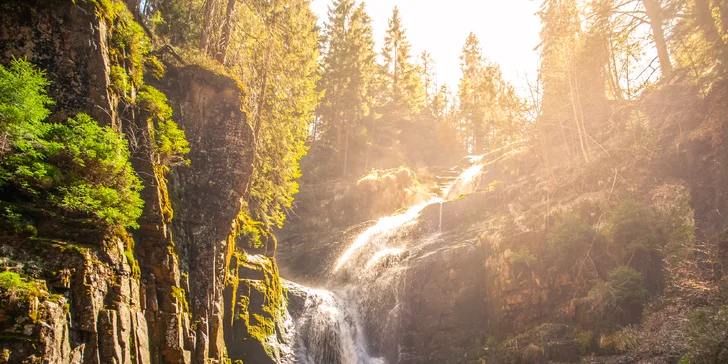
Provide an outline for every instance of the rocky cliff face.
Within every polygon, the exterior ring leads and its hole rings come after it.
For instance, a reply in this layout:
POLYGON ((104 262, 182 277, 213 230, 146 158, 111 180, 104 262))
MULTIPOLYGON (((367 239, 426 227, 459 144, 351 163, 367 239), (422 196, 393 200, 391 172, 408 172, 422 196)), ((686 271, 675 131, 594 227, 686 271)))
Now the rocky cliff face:
MULTIPOLYGON (((14 57, 24 57, 46 71, 51 84, 49 95, 56 101, 51 119, 59 122, 82 111, 126 134, 132 150, 132 164, 144 183, 145 208, 136 231, 99 231, 86 227, 59 232, 50 238, 20 238, 11 235, 0 239, 0 253, 4 269, 17 270, 36 279, 26 291, 1 290, 0 331, 0 362, 89 363, 220 363, 228 359, 224 333, 239 332, 222 292, 233 283, 228 274, 230 264, 234 264, 237 302, 248 302, 243 311, 256 310, 270 303, 259 301, 250 289, 251 285, 265 291, 268 286, 278 287, 272 293, 279 302, 282 296, 274 261, 267 257, 250 258, 267 267, 268 276, 260 277, 254 270, 238 273, 239 259, 246 256, 242 248, 235 248, 236 219, 242 208, 242 197, 251 177, 253 134, 241 109, 242 92, 233 80, 197 66, 168 65, 166 74, 160 79, 150 78, 145 81, 167 94, 176 121, 185 132, 191 150, 187 157, 191 163, 163 171, 150 151, 150 125, 144 112, 137 110, 112 91, 107 43, 113 35, 94 2, 57 0, 51 1, 4 1, 0 6, 0 61, 5 63, 14 57)), ((277 322, 265 328, 275 330, 277 322)))

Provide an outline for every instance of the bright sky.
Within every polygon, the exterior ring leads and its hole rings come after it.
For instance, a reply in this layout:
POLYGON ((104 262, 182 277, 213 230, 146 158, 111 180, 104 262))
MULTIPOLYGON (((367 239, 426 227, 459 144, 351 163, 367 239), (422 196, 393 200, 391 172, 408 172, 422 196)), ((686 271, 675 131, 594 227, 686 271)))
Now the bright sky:
MULTIPOLYGON (((436 68, 439 85, 446 82, 454 93, 460 77, 459 58, 463 44, 469 32, 473 31, 480 40, 484 55, 501 66, 505 78, 513 83, 523 95, 526 87, 525 74, 531 81, 535 80, 538 61, 538 56, 534 49, 539 43, 540 20, 535 14, 541 1, 524 0, 369 0, 366 3, 367 11, 372 18, 375 38, 377 45, 377 52, 381 51, 384 36, 394 5, 398 6, 407 37, 412 46, 413 54, 418 54, 425 50, 431 53, 436 63, 436 68)), ((332 0, 313 0, 312 7, 322 21, 327 19, 327 8, 332 0)))

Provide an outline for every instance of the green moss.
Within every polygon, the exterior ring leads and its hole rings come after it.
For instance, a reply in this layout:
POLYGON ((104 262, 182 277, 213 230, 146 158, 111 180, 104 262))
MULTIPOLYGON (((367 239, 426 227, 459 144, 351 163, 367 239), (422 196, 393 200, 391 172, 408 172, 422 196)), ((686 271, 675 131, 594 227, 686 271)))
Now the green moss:
POLYGON ((27 301, 36 297, 44 296, 46 293, 45 285, 37 281, 20 276, 18 273, 8 271, 0 273, 0 290, 17 294, 20 298, 27 301))
POLYGON ((172 296, 176 299, 177 303, 181 308, 183 312, 189 312, 189 307, 188 302, 186 297, 186 293, 184 289, 179 287, 172 287, 172 296))
POLYGON ((161 213, 163 218, 165 222, 171 222, 174 216, 174 212, 168 190, 167 185, 166 173, 169 171, 169 168, 163 165, 159 164, 154 164, 153 168, 157 182, 157 186, 160 200, 161 213))
MULTIPOLYGON (((251 314, 250 298, 246 296, 242 297, 238 302, 232 302, 232 307, 237 307, 239 314, 233 319, 244 320, 250 337, 261 343, 270 356, 274 356, 274 348, 269 345, 269 338, 276 334, 276 326, 282 322, 285 307, 283 290, 276 264, 272 259, 261 256, 249 256, 244 253, 235 253, 237 266, 232 269, 237 273, 239 265, 250 269, 264 272, 264 280, 249 280, 245 283, 253 290, 262 293, 264 297, 262 309, 263 314, 251 314)), ((236 282, 240 280, 236 276, 232 279, 236 282)), ((237 286, 234 286, 234 291, 237 291, 237 286)))
POLYGON ((121 96, 128 97, 131 90, 131 81, 125 69, 117 65, 113 65, 115 66, 111 66, 110 73, 111 88, 116 94, 121 96))

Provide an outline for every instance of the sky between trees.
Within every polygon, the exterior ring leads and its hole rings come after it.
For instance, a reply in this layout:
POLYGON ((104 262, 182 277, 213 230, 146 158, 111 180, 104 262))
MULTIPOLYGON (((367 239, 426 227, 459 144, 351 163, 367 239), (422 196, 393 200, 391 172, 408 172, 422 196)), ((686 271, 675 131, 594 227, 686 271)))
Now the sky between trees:
MULTIPOLYGON (((540 20, 536 14, 541 1, 520 0, 367 0, 366 5, 368 14, 371 16, 377 51, 381 50, 388 20, 391 16, 393 7, 398 5, 408 38, 412 46, 412 54, 416 55, 425 50, 431 53, 436 63, 436 70, 439 85, 446 82, 449 87, 456 88, 461 74, 459 57, 466 38, 472 30, 481 41, 484 55, 501 66, 505 79, 511 82, 520 94, 524 94, 527 86, 524 78, 527 74, 532 83, 536 76, 538 65, 538 53, 533 49, 539 44, 540 20)), ((327 9, 332 0, 313 0, 312 7, 319 17, 319 24, 323 24, 327 17, 327 9)))

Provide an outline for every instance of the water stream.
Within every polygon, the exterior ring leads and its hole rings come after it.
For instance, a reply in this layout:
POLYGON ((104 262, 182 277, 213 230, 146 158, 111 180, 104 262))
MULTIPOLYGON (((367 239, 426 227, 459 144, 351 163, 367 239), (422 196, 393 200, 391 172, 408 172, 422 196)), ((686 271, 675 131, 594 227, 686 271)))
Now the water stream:
POLYGON ((306 300, 303 311, 294 323, 294 363, 317 364, 394 364, 400 359, 399 340, 401 336, 402 307, 399 292, 405 284, 406 261, 408 254, 408 244, 413 238, 410 233, 417 223, 421 212, 430 205, 439 204, 439 217, 437 235, 442 229, 442 204, 448 199, 472 192, 477 188, 483 165, 481 157, 472 157, 471 166, 467 168, 443 191, 442 196, 433 196, 430 200, 410 207, 403 212, 382 218, 358 235, 341 255, 332 268, 327 290, 305 288, 306 300))

